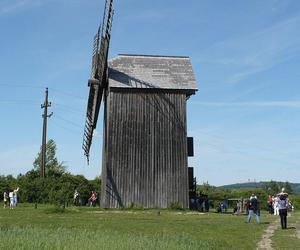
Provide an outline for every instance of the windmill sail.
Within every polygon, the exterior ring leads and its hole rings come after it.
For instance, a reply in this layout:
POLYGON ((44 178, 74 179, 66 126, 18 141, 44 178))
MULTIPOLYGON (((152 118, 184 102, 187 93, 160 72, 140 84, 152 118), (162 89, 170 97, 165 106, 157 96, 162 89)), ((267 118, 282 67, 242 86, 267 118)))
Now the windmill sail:
POLYGON ((113 17, 114 12, 113 5, 113 0, 106 0, 102 24, 99 28, 94 38, 93 52, 92 61, 91 78, 88 82, 89 90, 89 95, 86 116, 86 121, 85 125, 83 143, 82 147, 84 151, 84 153, 88 160, 93 136, 93 132, 96 127, 101 103, 104 90, 108 87, 107 68, 107 63, 109 47, 113 17))

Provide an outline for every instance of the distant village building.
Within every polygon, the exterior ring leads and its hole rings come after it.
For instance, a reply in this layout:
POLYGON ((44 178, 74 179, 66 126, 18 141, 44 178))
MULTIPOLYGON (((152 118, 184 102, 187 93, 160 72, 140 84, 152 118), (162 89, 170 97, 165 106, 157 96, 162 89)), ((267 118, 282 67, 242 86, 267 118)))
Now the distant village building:
POLYGON ((175 203, 184 208, 189 207, 188 162, 187 139, 187 99, 197 91, 197 86, 190 59, 186 57, 135 55, 120 55, 109 61, 108 76, 108 86, 104 96, 104 127, 103 150, 102 177, 101 206, 107 208, 127 207, 133 204, 139 206, 147 208, 156 207, 165 208, 175 203))

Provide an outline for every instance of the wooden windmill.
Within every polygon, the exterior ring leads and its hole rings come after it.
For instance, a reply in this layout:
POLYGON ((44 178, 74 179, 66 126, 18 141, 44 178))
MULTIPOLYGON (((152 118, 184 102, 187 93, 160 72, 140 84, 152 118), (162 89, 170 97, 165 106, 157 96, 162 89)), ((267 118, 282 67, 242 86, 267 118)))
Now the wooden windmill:
POLYGON ((166 208, 172 204, 176 204, 184 208, 189 207, 189 196, 187 134, 186 103, 188 98, 197 91, 197 86, 189 57, 175 56, 132 55, 122 54, 108 61, 107 56, 109 45, 113 11, 112 1, 107 0, 105 10, 103 26, 96 35, 93 56, 92 77, 89 81, 90 92, 88 102, 83 148, 86 156, 88 157, 94 130, 96 126, 101 100, 104 104, 104 117, 101 186, 101 207, 110 208, 126 207, 134 205, 147 208, 156 207, 166 208))

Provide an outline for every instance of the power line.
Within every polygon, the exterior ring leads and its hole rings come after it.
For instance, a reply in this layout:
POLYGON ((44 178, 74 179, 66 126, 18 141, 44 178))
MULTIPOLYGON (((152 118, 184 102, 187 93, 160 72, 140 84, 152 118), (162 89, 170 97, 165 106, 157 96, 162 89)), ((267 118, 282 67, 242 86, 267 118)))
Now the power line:
POLYGON ((23 104, 32 105, 36 105, 40 103, 38 101, 26 100, 0 100, 0 103, 3 104, 23 104))
MULTIPOLYGON (((41 85, 25 84, 16 84, 0 83, 0 86, 10 87, 21 88, 32 88, 43 89, 46 87, 41 85)), ((56 92, 63 95, 68 96, 81 100, 85 100, 88 99, 82 96, 74 95, 73 93, 66 91, 51 87, 48 87, 48 89, 54 92, 56 92)))
POLYGON ((54 120, 53 119, 51 123, 53 124, 57 127, 65 130, 72 134, 78 135, 81 131, 82 133, 82 131, 78 129, 78 130, 71 128, 71 129, 68 127, 66 127, 58 123, 54 120))
POLYGON ((59 90, 55 88, 51 88, 53 87, 49 88, 50 89, 55 92, 60 93, 60 94, 68 96, 79 99, 80 100, 85 100, 87 99, 81 96, 73 95, 75 94, 65 91, 59 90))
POLYGON ((57 103, 53 103, 56 107, 67 110, 74 113, 83 114, 85 111, 77 109, 73 107, 63 104, 57 103))
POLYGON ((12 84, 4 83, 0 83, 0 86, 10 87, 14 87, 19 88, 17 87, 24 88, 34 88, 41 89, 43 88, 44 90, 45 86, 40 85, 24 84, 12 84))
POLYGON ((82 128, 84 127, 74 122, 64 118, 56 114, 55 113, 55 117, 68 123, 73 125, 74 126, 84 129, 82 128))

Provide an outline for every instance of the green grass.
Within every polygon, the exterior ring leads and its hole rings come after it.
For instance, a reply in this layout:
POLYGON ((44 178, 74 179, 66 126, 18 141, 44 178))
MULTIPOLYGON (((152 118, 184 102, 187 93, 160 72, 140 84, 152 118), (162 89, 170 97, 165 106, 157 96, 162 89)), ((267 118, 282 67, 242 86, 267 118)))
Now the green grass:
POLYGON ((229 214, 220 214, 210 213, 204 214, 179 211, 160 210, 159 214, 157 210, 102 210, 98 208, 69 208, 63 213, 49 206, 39 206, 35 210, 32 205, 20 204, 16 210, 0 209, 0 249, 204 249, 255 249, 257 243, 261 238, 263 232, 271 221, 275 218, 266 214, 261 216, 262 224, 258 225, 254 223, 245 224, 245 216, 236 216, 229 214))
POLYGON ((288 216, 287 223, 287 228, 286 230, 282 230, 280 224, 278 230, 276 230, 273 237, 272 238, 272 247, 277 250, 288 250, 292 249, 292 250, 296 249, 300 249, 300 233, 298 233, 298 238, 297 235, 297 230, 300 230, 300 213, 292 213, 291 216, 288 216))

